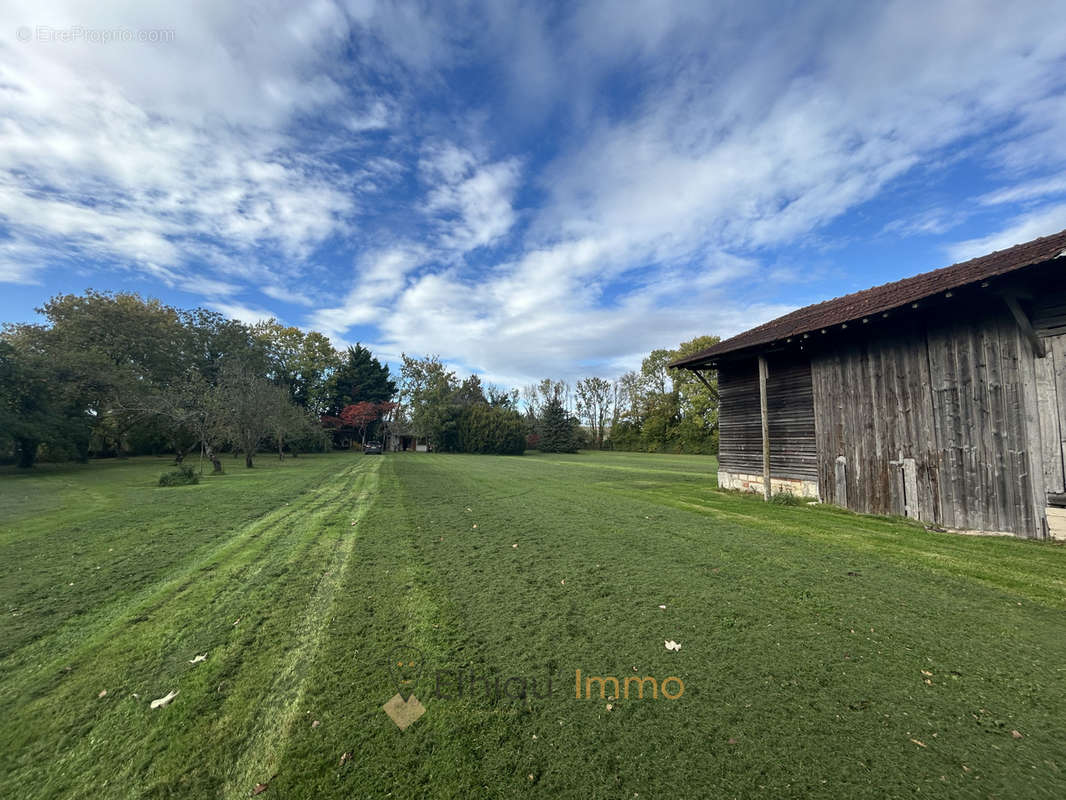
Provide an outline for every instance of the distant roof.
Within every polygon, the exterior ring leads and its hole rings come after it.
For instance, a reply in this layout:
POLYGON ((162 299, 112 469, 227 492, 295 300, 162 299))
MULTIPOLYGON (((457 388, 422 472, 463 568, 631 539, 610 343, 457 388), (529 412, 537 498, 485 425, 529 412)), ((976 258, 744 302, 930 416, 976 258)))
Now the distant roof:
POLYGON ((697 366, 734 352, 767 344, 820 329, 857 320, 907 305, 935 294, 1011 272, 1066 255, 1066 230, 970 260, 805 307, 725 340, 711 347, 672 362, 671 367, 697 366))

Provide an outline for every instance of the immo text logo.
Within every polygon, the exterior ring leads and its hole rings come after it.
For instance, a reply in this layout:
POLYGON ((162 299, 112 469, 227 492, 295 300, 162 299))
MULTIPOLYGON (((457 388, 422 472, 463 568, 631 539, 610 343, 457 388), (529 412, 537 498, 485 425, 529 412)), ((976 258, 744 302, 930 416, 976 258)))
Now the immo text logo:
MULTIPOLYGON (((413 692, 417 683, 428 701, 476 700, 483 699, 489 702, 522 701, 531 698, 542 700, 554 698, 560 679, 550 668, 539 674, 505 676, 484 668, 435 668, 430 672, 423 653, 412 646, 400 646, 392 652, 389 659, 389 672, 398 691, 383 705, 383 710, 401 730, 405 730, 427 712, 427 708, 413 692)), ((679 676, 668 676, 660 680, 649 675, 627 675, 622 677, 584 674, 578 667, 574 672, 574 692, 572 696, 575 700, 656 700, 677 701, 685 694, 685 684, 679 676)), ((564 697, 571 697, 568 691, 564 697)))

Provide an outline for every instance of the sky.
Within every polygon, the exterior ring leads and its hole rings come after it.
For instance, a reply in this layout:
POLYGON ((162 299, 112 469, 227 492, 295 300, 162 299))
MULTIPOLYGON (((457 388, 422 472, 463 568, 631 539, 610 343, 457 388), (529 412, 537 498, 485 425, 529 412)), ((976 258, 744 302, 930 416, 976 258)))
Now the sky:
POLYGON ((703 334, 731 335, 796 308, 1066 229, 1066 3, 939 0, 867 3, 805 2, 374 2, 21 2, 0 2, 0 321, 34 321, 36 308, 53 295, 88 289, 134 291, 180 307, 204 306, 248 322, 270 317, 328 334, 338 346, 359 341, 393 364, 405 353, 438 354, 457 370, 513 387, 543 377, 616 376, 650 352, 703 334))

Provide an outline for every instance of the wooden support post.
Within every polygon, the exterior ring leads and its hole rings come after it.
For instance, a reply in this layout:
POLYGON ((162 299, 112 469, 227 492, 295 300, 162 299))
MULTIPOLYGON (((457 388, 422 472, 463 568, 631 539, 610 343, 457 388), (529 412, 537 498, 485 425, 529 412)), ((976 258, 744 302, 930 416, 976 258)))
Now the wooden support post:
POLYGON ((1036 358, 1045 358, 1046 354, 1043 341, 1035 331, 1028 317, 1020 305, 1016 296, 1012 294, 1005 294, 1004 299, 1022 333, 1029 342, 1036 358))
POLYGON ((700 370, 695 368, 686 368, 709 390, 714 398, 717 399, 719 395, 716 387, 714 386, 705 378, 700 370))
POLYGON ((758 366, 762 433, 764 500, 768 502, 771 500, 771 483, 770 450, 767 392, 768 369, 765 356, 761 355, 758 358, 758 366))

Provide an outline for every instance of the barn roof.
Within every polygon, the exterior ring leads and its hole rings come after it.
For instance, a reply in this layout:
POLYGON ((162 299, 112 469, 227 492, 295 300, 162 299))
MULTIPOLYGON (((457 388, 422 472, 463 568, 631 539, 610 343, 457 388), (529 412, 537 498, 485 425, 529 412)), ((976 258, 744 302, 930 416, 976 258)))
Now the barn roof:
POLYGON ((1066 255, 1066 230, 970 260, 805 307, 751 329, 694 354, 674 361, 669 365, 674 368, 703 366, 725 355, 771 343, 831 326, 843 324, 902 307, 939 293, 979 281, 985 280, 1066 255))

